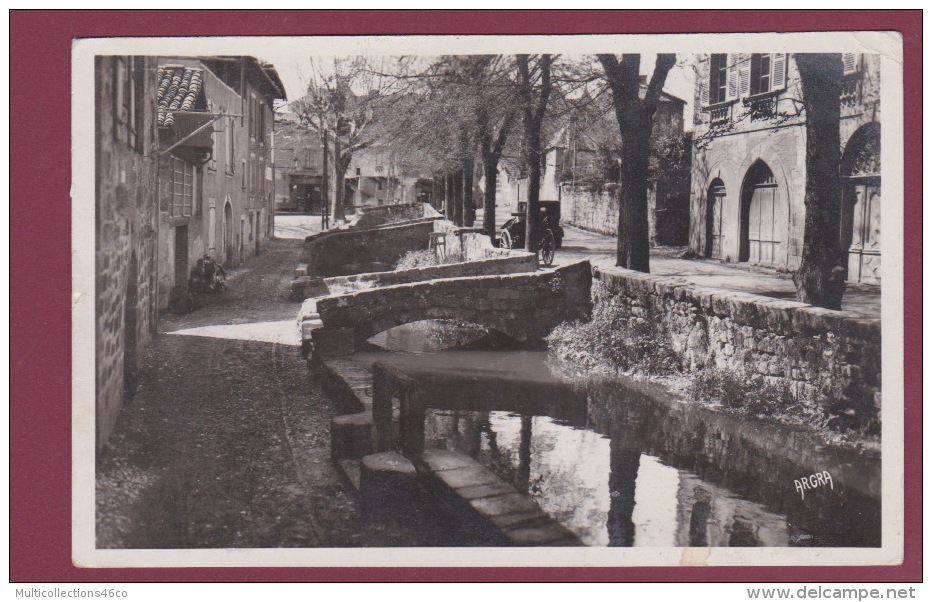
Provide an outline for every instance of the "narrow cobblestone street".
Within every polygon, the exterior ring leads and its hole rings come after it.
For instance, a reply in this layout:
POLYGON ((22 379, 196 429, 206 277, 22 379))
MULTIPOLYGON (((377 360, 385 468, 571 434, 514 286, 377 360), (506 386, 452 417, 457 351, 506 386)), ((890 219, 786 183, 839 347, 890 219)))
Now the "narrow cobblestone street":
MULTIPOLYGON (((99 456, 97 471, 97 544, 103 548, 293 547, 430 545, 413 530, 383 519, 374 525, 357 511, 355 500, 347 493, 329 458, 329 422, 335 408, 323 395, 317 378, 309 374, 295 341, 269 342, 250 333, 269 328, 248 328, 244 325, 273 322, 293 325, 298 305, 287 300, 286 291, 302 249, 300 240, 276 240, 232 276, 229 291, 209 299, 202 308, 182 317, 165 314, 154 342, 140 361, 139 386, 133 400, 127 403, 109 445, 99 456), (200 327, 216 336, 181 336, 172 332, 200 327)), ((287 326, 271 330, 288 333, 287 326)))

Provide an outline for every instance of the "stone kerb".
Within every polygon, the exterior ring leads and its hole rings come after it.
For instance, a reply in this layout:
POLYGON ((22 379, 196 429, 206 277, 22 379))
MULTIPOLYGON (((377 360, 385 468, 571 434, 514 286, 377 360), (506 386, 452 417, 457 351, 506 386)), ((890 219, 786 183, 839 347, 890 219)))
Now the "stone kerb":
POLYGON ((605 285, 603 302, 612 302, 625 315, 652 328, 658 345, 666 345, 685 367, 695 370, 710 367, 746 375, 757 375, 774 384, 786 385, 798 399, 845 405, 862 416, 880 408, 881 358, 881 321, 850 312, 828 310, 801 303, 715 288, 692 285, 680 279, 639 273, 618 268, 593 268, 594 277, 605 285))
POLYGON ((445 278, 428 281, 395 285, 316 299, 316 309, 325 327, 352 327, 359 344, 378 333, 398 325, 428 319, 456 319, 488 326, 522 342, 537 344, 557 325, 564 321, 588 318, 591 308, 591 269, 587 261, 541 272, 469 277, 445 278))

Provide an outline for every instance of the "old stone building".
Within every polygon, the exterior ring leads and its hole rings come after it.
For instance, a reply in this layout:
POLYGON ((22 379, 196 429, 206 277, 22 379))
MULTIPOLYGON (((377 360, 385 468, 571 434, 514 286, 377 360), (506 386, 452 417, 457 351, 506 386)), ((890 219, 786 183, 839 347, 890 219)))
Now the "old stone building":
POLYGON ((168 306, 173 294, 184 294, 192 265, 206 253, 232 267, 259 252, 261 242, 272 236, 271 101, 285 96, 275 70, 251 57, 172 58, 148 56, 99 56, 95 62, 96 260, 96 323, 97 445, 103 446, 113 429, 123 402, 134 394, 137 356, 157 330, 159 310, 168 306))
POLYGON ((159 272, 159 307, 167 307, 173 294, 182 294, 187 284, 191 268, 199 258, 208 255, 228 267, 234 267, 260 252, 262 242, 272 236, 274 207, 272 158, 273 102, 286 96, 275 69, 251 57, 211 57, 198 59, 160 58, 158 65, 158 127, 161 150, 157 158, 160 211, 159 272))
MULTIPOLYGON (((694 122, 696 147, 693 154, 690 218, 690 248, 695 254, 730 262, 745 262, 790 270, 797 269, 801 259, 804 223, 806 133, 799 74, 792 54, 712 54, 698 56, 694 122)), ((880 280, 880 57, 869 54, 842 54, 844 81, 841 102, 841 137, 843 190, 840 198, 842 247, 848 249, 848 281, 879 284, 880 280)))
POLYGON ((155 135, 155 59, 150 57, 109 56, 97 58, 95 66, 96 138, 95 228, 96 244, 96 386, 97 392, 96 433, 98 446, 106 441, 115 424, 123 399, 134 394, 137 355, 149 341, 157 326, 157 280, 158 210, 153 162, 155 135))

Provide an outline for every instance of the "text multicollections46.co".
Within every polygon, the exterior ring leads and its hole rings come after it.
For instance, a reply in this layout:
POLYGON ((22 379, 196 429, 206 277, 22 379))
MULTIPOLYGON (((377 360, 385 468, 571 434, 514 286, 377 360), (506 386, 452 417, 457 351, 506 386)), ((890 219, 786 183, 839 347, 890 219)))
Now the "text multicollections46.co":
POLYGON ((814 489, 818 487, 828 485, 832 490, 834 489, 831 475, 827 470, 794 480, 796 489, 801 495, 802 499, 805 499, 805 490, 810 489, 814 489))

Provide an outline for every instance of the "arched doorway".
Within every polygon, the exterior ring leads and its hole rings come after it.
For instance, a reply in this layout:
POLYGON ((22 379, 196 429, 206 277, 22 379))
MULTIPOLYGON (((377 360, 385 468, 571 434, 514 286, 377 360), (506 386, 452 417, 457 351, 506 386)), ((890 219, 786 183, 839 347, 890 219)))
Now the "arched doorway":
POLYGON ((726 189, 721 179, 715 178, 709 186, 707 193, 706 222, 706 243, 705 256, 709 258, 720 259, 724 256, 722 252, 723 234, 722 221, 723 206, 726 195, 726 189))
POLYGON ((842 160, 843 191, 842 208, 841 237, 842 248, 848 249, 847 281, 880 284, 881 161, 880 148, 880 124, 867 124, 854 133, 846 147, 842 160))
POLYGON ((136 389, 138 313, 138 266, 135 251, 131 256, 128 272, 124 305, 124 343, 123 366, 124 400, 128 402, 132 400, 136 389))
POLYGON ((228 268, 232 267, 234 247, 233 244, 233 215, 231 203, 227 201, 224 206, 223 231, 222 229, 221 245, 224 265, 228 268))
POLYGON ((749 169, 745 177, 741 194, 741 243, 739 249, 739 261, 771 265, 781 265, 786 263, 784 242, 786 237, 786 199, 777 184, 770 168, 762 161, 758 159, 749 169))

